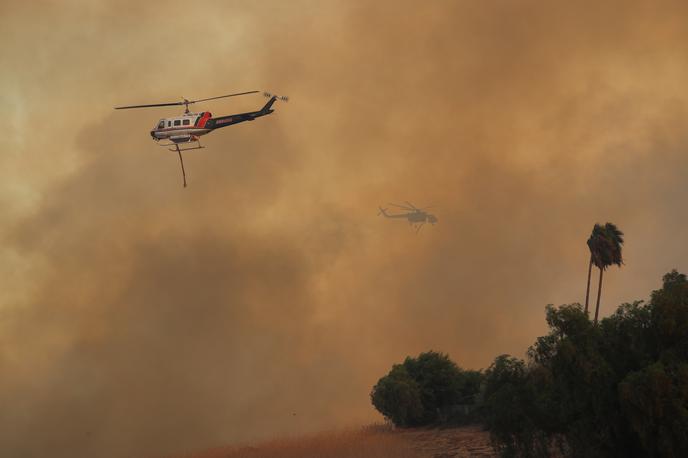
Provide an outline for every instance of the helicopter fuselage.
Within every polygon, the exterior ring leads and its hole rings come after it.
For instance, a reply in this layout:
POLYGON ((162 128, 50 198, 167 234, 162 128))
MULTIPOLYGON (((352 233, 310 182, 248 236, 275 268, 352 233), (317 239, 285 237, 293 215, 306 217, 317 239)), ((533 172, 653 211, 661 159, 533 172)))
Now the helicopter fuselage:
POLYGON ((434 224, 438 221, 436 216, 421 210, 412 211, 407 213, 395 214, 388 214, 385 209, 380 208, 380 213, 387 218, 394 218, 407 219, 410 224, 417 223, 423 223, 428 222, 434 224))
POLYGON ((433 224, 438 221, 435 216, 425 212, 421 211, 413 211, 415 212, 410 212, 399 216, 405 217, 411 224, 416 223, 422 223, 429 222, 433 224))
POLYGON ((411 212, 406 215, 406 216, 411 223, 416 223, 425 222, 428 218, 428 214, 424 212, 411 212))
POLYGON ((157 141, 165 139, 197 137, 204 135, 212 131, 212 128, 205 127, 209 119, 212 119, 212 114, 209 112, 203 112, 201 113, 190 113, 184 114, 178 117, 160 119, 154 128, 150 132, 152 138, 157 141))
POLYGON ((172 118, 163 118, 158 122, 150 133, 154 140, 165 140, 180 137, 180 138, 199 137, 213 131, 205 125, 212 119, 212 115, 208 110, 201 113, 188 113, 172 118))
POLYGON ((271 114, 274 110, 270 108, 278 97, 272 96, 262 109, 256 111, 217 117, 214 118, 210 112, 193 113, 187 112, 177 117, 165 118, 160 119, 156 125, 150 132, 151 137, 156 141, 165 140, 169 140, 175 143, 183 143, 197 141, 200 136, 205 135, 219 128, 225 127, 246 121, 252 121, 256 118, 271 114))

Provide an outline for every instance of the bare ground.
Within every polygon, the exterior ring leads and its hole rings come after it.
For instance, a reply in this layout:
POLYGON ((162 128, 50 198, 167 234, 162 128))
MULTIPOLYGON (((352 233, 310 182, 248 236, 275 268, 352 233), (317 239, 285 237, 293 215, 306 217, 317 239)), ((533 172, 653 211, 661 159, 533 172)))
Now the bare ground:
POLYGON ((395 430, 382 426, 371 426, 356 430, 326 432, 299 438, 275 440, 252 446, 236 447, 222 447, 184 455, 179 455, 173 458, 302 458, 306 457, 323 458, 452 458, 475 457, 496 457, 497 455, 490 445, 489 434, 476 425, 457 428, 435 429, 399 429, 395 430))
POLYGON ((418 429, 402 430, 399 434, 412 443, 414 448, 422 454, 418 456, 436 458, 493 457, 498 456, 490 444, 489 433, 478 426, 465 426, 467 427, 440 429, 418 429))

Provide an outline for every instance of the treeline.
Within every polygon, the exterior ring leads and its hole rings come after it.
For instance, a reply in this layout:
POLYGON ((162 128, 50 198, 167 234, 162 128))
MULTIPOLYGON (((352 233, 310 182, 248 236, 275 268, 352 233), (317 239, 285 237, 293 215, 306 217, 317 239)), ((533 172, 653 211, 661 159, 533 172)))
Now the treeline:
POLYGON ((548 307, 545 314, 550 333, 536 339, 523 360, 506 355, 498 356, 486 371, 463 371, 443 353, 428 352, 397 365, 372 388, 371 397, 373 405, 397 426, 452 425, 479 421, 489 430, 494 445, 503 456, 538 457, 557 455, 576 457, 688 457, 688 281, 685 275, 673 271, 664 276, 662 289, 653 292, 648 303, 641 301, 621 305, 613 315, 595 324, 580 304, 548 307))

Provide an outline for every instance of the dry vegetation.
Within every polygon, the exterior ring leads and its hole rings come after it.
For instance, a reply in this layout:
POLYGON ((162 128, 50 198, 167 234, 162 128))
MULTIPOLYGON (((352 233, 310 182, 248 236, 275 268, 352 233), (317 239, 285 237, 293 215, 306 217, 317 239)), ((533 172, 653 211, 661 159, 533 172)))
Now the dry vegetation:
POLYGON ((489 443, 489 434, 476 427, 470 427, 451 429, 413 429, 392 431, 388 428, 376 426, 355 430, 321 433, 300 438, 276 440, 253 446, 216 448, 202 452, 179 456, 174 458, 301 458, 305 457, 322 458, 437 458, 470 457, 491 457, 496 456, 489 443))

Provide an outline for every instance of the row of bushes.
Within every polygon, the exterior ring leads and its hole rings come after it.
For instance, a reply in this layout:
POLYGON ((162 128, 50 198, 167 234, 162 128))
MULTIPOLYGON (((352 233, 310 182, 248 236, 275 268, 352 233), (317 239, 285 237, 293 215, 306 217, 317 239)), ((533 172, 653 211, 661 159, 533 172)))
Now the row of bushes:
POLYGON ((572 457, 688 457, 688 281, 685 275, 673 271, 663 277, 663 288, 653 292, 648 303, 640 301, 620 306, 613 315, 594 325, 579 304, 546 308, 546 318, 550 331, 531 346, 526 361, 503 354, 485 371, 463 371, 443 353, 428 352, 397 365, 374 386, 371 395, 372 403, 383 415, 399 426, 442 425, 481 421, 489 431, 495 447, 505 456, 544 457, 556 452, 572 457))

